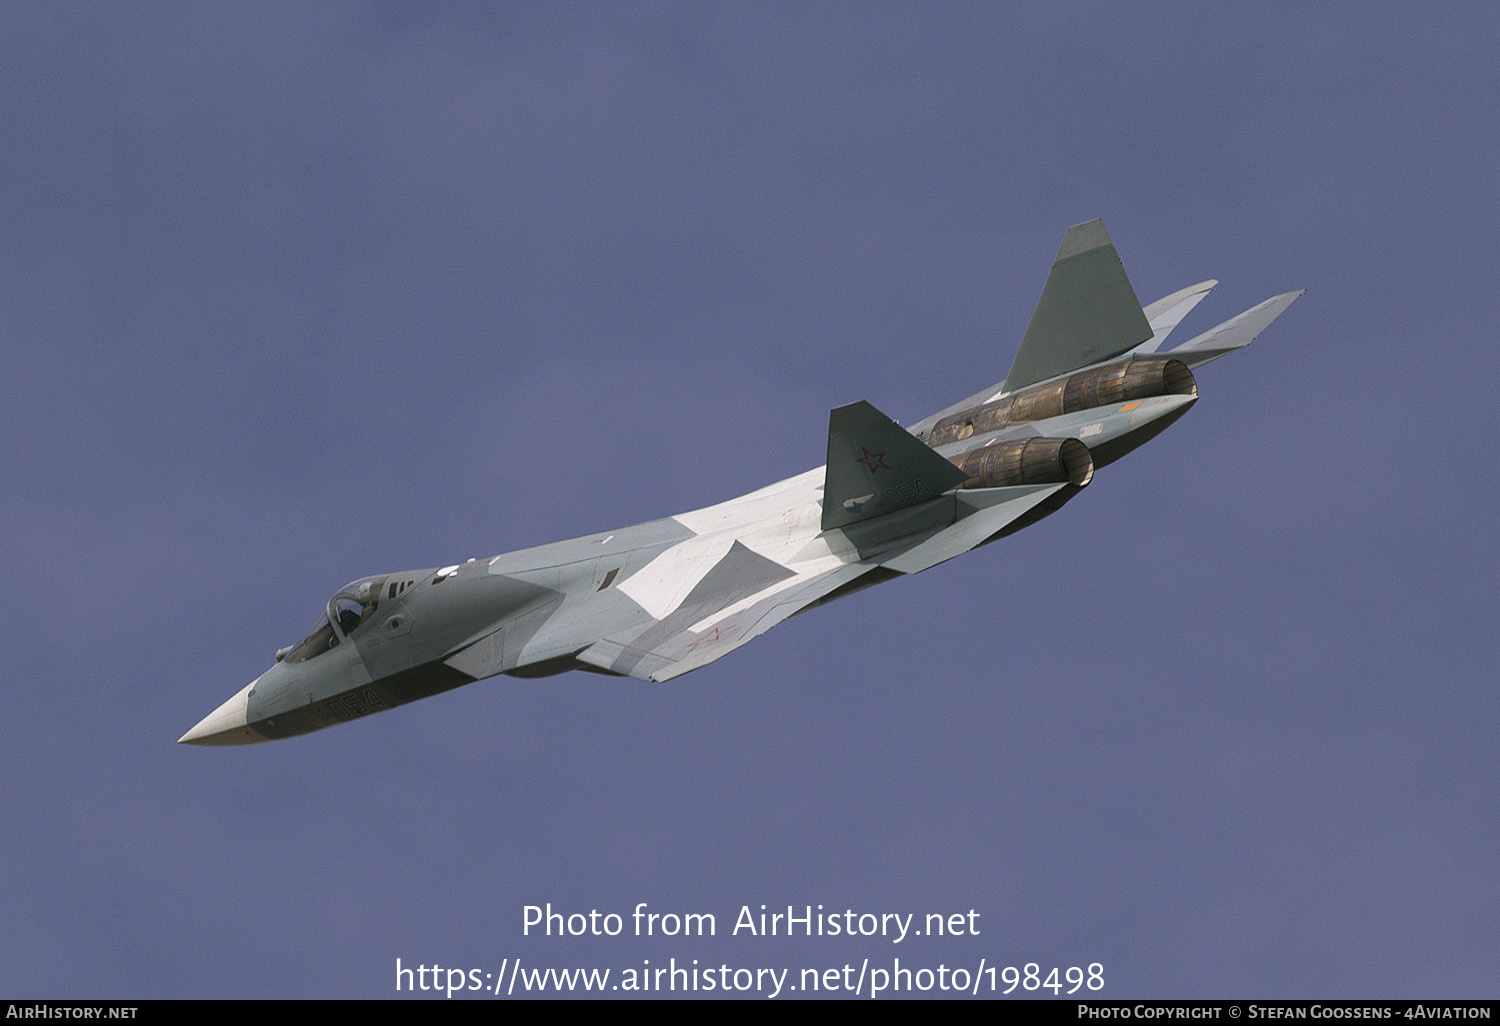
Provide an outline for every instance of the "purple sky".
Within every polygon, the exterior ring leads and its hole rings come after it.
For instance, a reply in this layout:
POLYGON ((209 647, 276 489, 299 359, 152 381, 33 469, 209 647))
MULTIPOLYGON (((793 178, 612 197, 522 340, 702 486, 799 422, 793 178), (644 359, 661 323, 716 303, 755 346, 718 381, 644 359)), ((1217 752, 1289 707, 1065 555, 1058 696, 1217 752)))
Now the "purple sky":
POLYGON ((1494 997, 1500 963, 1494 459, 1474 450, 1493 419, 1499 72, 1492 5, 1158 5, 1057 4, 1020 15, 1005 5, 10 5, 0 6, 0 518, 9 573, 0 800, 0 997, 390 996, 402 964, 639 967, 643 959, 753 966, 1104 964, 1107 996, 1494 997), (341 583, 365 574, 450 563, 701 507, 821 463, 829 408, 862 398, 908 423, 1004 376, 1065 227, 1103 216, 1143 302, 1211 276, 1224 282, 1179 330, 1184 340, 1274 293, 1311 289, 1253 348, 1201 370, 1199 406, 1151 446, 1107 469, 1064 512, 996 546, 794 619, 724 660, 664 686, 577 674, 535 681, 499 679, 301 739, 231 751, 176 746, 176 737, 269 665, 341 583), (741 905, 883 913, 981 912, 978 938, 784 940, 727 936, 741 905), (523 905, 713 913, 720 936, 699 940, 523 938, 523 905))

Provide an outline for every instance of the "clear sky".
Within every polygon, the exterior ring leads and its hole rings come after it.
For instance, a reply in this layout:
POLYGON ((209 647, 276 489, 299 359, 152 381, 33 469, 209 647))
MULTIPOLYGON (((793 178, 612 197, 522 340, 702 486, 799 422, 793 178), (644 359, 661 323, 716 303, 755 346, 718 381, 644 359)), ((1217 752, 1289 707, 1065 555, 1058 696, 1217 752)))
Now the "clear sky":
POLYGON ((1494 457, 1497 216, 1500 21, 1491 5, 844 4, 6 4, 0 7, 0 526, 5 562, 0 823, 0 994, 7 996, 390 996, 402 965, 638 968, 666 963, 788 968, 1102 964, 1105 996, 1494 996, 1500 962, 1494 457), (487 682, 300 739, 228 751, 176 745, 175 738, 267 667, 342 583, 366 574, 446 564, 701 507, 821 463, 830 407, 862 399, 909 423, 1004 376, 1065 227, 1102 216, 1143 302, 1211 276, 1224 283, 1179 330, 1184 339, 1279 291, 1311 290, 1250 349, 1201 370, 1195 410, 1044 523, 962 559, 797 617, 720 662, 664 686, 585 675, 487 682), (760 939, 730 932, 741 906, 884 914, 979 912, 977 937, 760 939), (523 937, 524 905, 715 914, 713 939, 523 937))

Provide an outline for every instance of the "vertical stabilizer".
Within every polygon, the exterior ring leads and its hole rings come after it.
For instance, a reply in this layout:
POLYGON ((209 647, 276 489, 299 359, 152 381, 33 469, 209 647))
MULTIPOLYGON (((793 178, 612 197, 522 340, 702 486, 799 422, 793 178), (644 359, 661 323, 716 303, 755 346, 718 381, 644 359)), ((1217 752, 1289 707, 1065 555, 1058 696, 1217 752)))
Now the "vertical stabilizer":
POLYGON ((869 404, 863 401, 831 410, 821 526, 824 531, 878 517, 934 498, 966 481, 969 476, 869 404))
POLYGON ((1003 388, 1008 392, 1118 356, 1152 337, 1152 330, 1101 220, 1096 220, 1068 229, 1003 388))

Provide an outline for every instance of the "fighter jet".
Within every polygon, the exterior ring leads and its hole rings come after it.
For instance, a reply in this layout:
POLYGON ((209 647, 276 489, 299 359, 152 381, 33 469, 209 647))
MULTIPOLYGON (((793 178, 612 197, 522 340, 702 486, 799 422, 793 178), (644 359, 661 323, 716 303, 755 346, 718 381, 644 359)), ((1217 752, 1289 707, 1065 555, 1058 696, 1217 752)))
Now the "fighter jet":
POLYGON ((455 565, 361 577, 337 591, 299 642, 276 653, 275 664, 182 736, 180 743, 217 746, 249 744, 307 733, 501 674, 530 678, 580 670, 660 682, 702 668, 795 614, 869 586, 924 570, 1052 515, 1090 483, 1096 472, 1159 434, 1197 402, 1196 368, 1248 344, 1302 293, 1280 294, 1167 352, 1160 347, 1174 328, 1218 283, 1205 280, 1142 308, 1100 219, 1068 229, 1006 379, 905 429, 863 400, 831 410, 825 465, 720 504, 655 521, 455 565))

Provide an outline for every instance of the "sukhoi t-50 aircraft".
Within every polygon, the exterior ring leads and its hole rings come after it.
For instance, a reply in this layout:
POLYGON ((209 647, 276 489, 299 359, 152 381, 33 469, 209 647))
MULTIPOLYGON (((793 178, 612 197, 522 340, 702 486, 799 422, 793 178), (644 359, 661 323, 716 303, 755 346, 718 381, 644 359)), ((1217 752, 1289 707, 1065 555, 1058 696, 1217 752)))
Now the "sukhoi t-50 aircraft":
POLYGON ((865 401, 831 411, 825 465, 714 506, 651 522, 456 565, 360 578, 339 590, 299 642, 277 653, 274 665, 187 732, 180 742, 204 745, 239 745, 299 735, 500 674, 534 678, 577 669, 662 682, 701 668, 798 612, 900 575, 913 574, 1021 529, 1060 509, 1105 466, 1155 437, 1196 402, 1195 368, 1248 344, 1302 293, 1274 297, 1166 353, 1161 348, 1169 333, 1218 283, 1206 280, 1141 308, 1101 220, 1068 229, 1006 380, 904 429, 865 401))

